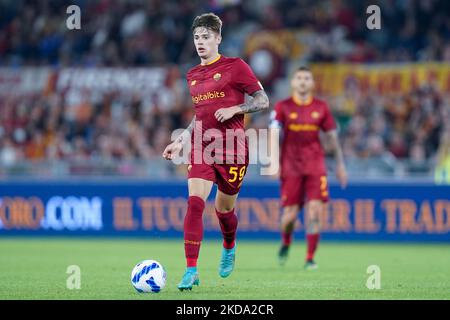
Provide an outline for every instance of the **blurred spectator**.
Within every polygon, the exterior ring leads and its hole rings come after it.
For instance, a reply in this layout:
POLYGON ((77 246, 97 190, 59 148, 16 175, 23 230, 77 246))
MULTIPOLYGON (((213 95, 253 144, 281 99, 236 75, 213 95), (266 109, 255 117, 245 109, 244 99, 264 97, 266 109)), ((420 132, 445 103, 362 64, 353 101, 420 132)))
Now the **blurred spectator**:
POLYGON ((423 145, 419 143, 413 144, 410 150, 408 168, 408 172, 413 174, 422 173, 427 173, 429 170, 427 163, 426 154, 425 149, 423 145))
POLYGON ((407 147, 406 142, 402 134, 398 132, 393 132, 389 142, 389 151, 397 158, 402 159, 407 157, 408 155, 408 151, 407 147))
POLYGON ((9 167, 13 165, 14 163, 20 159, 20 149, 15 148, 12 142, 9 138, 5 138, 7 139, 1 139, 0 142, 0 163, 2 166, 9 167))
POLYGON ((434 175, 436 184, 450 184, 450 128, 446 128, 448 129, 443 133, 442 137, 437 156, 437 161, 434 175))

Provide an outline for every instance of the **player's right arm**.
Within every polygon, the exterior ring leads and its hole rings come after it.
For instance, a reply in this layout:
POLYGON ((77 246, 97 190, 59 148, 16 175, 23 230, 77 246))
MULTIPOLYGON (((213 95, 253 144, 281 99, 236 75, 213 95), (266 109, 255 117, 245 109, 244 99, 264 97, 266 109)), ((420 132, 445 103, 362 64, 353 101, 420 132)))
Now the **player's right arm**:
POLYGON ((273 168, 278 168, 277 173, 271 177, 277 178, 280 176, 279 153, 280 138, 281 134, 283 128, 284 120, 283 114, 281 108, 281 103, 276 103, 274 110, 270 113, 269 134, 269 148, 270 162, 271 162, 270 166, 273 168))
POLYGON ((328 140, 335 156, 336 166, 336 176, 342 188, 346 187, 348 180, 347 174, 344 161, 343 153, 340 144, 339 144, 335 121, 327 104, 326 103, 324 110, 324 117, 321 124, 321 129, 325 132, 325 136, 328 140))
POLYGON ((163 157, 167 160, 172 160, 176 154, 177 154, 181 151, 183 147, 191 138, 192 133, 194 129, 196 117, 195 118, 195 114, 191 122, 188 127, 184 130, 182 134, 175 139, 175 141, 168 145, 163 152, 163 157))
POLYGON ((335 157, 336 165, 336 176, 342 188, 346 187, 348 180, 343 154, 340 144, 339 145, 337 130, 336 129, 325 132, 325 136, 329 141, 335 157))

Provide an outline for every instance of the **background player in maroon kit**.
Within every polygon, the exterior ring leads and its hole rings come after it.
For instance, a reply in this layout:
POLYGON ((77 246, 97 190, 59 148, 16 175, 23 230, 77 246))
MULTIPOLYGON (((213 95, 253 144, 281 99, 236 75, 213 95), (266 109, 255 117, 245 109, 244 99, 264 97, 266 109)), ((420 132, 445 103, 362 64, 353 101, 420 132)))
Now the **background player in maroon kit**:
POLYGON ((314 254, 317 248, 320 236, 320 214, 324 209, 329 196, 324 153, 320 141, 319 132, 323 130, 334 151, 336 162, 336 176, 342 187, 347 185, 347 175, 341 149, 338 142, 335 122, 326 102, 312 96, 314 85, 313 75, 307 67, 300 67, 294 74, 291 80, 292 96, 277 103, 271 115, 271 121, 270 128, 282 128, 282 146, 280 159, 281 165, 281 196, 283 211, 281 220, 282 244, 279 253, 280 264, 285 264, 297 215, 305 203, 306 213, 306 231, 307 251, 305 269, 314 269, 318 266, 314 261, 314 254))
POLYGON ((208 197, 215 182, 218 187, 215 202, 216 212, 224 239, 219 271, 220 276, 227 277, 233 271, 235 256, 235 238, 238 221, 234 211, 235 203, 248 165, 248 151, 245 141, 237 139, 237 146, 229 150, 217 150, 208 157, 206 151, 210 141, 202 141, 204 136, 215 129, 215 145, 218 141, 224 144, 226 130, 244 130, 244 114, 260 111, 269 108, 269 100, 261 85, 248 65, 242 59, 225 57, 219 54, 218 47, 221 41, 221 19, 210 12, 196 17, 192 27, 195 47, 202 62, 187 72, 187 82, 195 109, 195 115, 189 127, 174 142, 167 146, 163 153, 163 157, 169 160, 174 158, 191 138, 191 163, 188 167, 188 186, 189 192, 188 207, 184 222, 184 243, 187 266, 185 274, 178 286, 179 290, 192 289, 193 285, 199 285, 197 262, 203 234, 202 214, 208 197), (245 104, 245 93, 253 97, 245 104))

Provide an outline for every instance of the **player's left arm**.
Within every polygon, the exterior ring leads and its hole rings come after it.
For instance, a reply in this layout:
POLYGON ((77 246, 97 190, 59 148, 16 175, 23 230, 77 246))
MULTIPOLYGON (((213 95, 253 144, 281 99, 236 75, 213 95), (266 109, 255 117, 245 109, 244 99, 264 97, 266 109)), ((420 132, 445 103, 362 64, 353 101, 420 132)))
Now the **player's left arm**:
POLYGON ((336 163, 336 176, 342 188, 346 187, 348 179, 342 150, 338 140, 337 130, 333 129, 325 132, 325 136, 329 143, 331 148, 333 151, 336 163))
POLYGON ((240 110, 238 110, 236 114, 240 114, 251 113, 257 112, 265 110, 269 108, 269 99, 267 95, 264 90, 259 90, 255 92, 254 92, 248 102, 238 106, 240 110))
POLYGON ((235 115, 240 114, 253 113, 265 110, 269 108, 269 99, 263 87, 256 77, 249 65, 239 58, 233 66, 232 84, 236 89, 249 95, 250 99, 245 103, 227 108, 221 108, 215 112, 215 117, 219 122, 223 122, 231 118, 235 115))
POLYGON ((233 117, 234 115, 239 114, 252 113, 261 111, 265 110, 269 108, 269 99, 267 95, 263 89, 262 89, 250 94, 251 98, 246 103, 228 108, 224 108, 218 109, 215 113, 216 118, 219 122, 223 122, 233 117))

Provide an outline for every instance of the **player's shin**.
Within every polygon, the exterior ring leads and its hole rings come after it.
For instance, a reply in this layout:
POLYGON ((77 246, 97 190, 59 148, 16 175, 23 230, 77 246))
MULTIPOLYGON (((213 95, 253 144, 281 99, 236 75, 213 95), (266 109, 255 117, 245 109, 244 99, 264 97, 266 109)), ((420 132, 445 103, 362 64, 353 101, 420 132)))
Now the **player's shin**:
POLYGON ((294 226, 294 222, 289 222, 282 228, 281 235, 282 245, 285 246, 290 246, 292 242, 294 226))
POLYGON ((306 234, 307 242, 307 251, 306 260, 309 261, 313 260, 314 259, 314 255, 318 246, 318 245, 320 238, 320 233, 312 233, 310 234, 306 234))
POLYGON ((188 206, 187 213, 184 220, 184 243, 186 260, 188 268, 193 268, 197 267, 197 262, 199 254, 201 243, 203 236, 203 223, 202 216, 205 206, 205 201, 201 198, 197 196, 190 196, 188 200, 188 206))
POLYGON ((236 232, 238 224, 238 220, 236 214, 234 213, 234 209, 228 212, 222 213, 216 210, 216 214, 218 218, 222 233, 223 237, 223 247, 226 249, 231 249, 235 246, 236 232))
POLYGON ((298 208, 299 207, 295 206, 284 207, 283 214, 281 220, 281 232, 282 246, 288 247, 292 242, 292 238, 296 219, 297 215, 298 208))
POLYGON ((313 205, 308 208, 308 217, 306 233, 307 251, 306 257, 306 261, 311 261, 314 259, 314 255, 317 249, 319 243, 320 237, 320 222, 319 215, 321 207, 318 203, 317 205, 313 205))
POLYGON ((289 249, 292 242, 293 233, 296 219, 298 210, 298 206, 288 206, 283 208, 283 213, 281 219, 281 238, 282 242, 278 253, 278 257, 280 265, 284 265, 287 261, 289 249))

